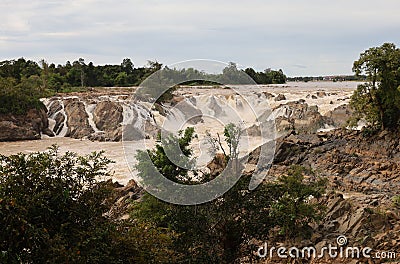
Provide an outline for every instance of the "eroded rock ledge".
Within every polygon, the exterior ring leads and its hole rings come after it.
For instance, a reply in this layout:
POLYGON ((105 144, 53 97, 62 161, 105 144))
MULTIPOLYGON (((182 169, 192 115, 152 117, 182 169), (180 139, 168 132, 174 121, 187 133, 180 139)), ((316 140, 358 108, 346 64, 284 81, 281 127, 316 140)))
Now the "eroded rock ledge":
POLYGON ((54 134, 49 128, 48 118, 45 109, 36 110, 38 109, 30 109, 27 113, 23 115, 7 114, 0 114, 0 141, 7 141, 30 140, 36 140, 41 138, 41 134, 45 134, 49 136, 54 136, 54 134))

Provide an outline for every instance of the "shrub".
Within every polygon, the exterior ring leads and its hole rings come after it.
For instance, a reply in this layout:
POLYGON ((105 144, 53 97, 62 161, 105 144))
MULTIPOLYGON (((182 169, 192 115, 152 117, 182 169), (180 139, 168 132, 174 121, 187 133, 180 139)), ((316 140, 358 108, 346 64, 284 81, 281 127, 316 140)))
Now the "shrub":
POLYGON ((104 157, 103 152, 93 153, 86 156, 80 156, 69 152, 59 156, 57 147, 54 146, 46 152, 30 154, 20 154, 7 157, 0 155, 0 240, 0 263, 134 263, 167 262, 166 258, 172 259, 173 253, 168 247, 173 234, 165 230, 148 225, 138 224, 129 220, 120 220, 109 218, 105 213, 109 211, 113 202, 113 190, 111 181, 100 181, 110 177, 107 168, 111 161, 104 157))
POLYGON ((400 208, 400 195, 396 196, 395 195, 392 199, 393 203, 393 205, 400 208))

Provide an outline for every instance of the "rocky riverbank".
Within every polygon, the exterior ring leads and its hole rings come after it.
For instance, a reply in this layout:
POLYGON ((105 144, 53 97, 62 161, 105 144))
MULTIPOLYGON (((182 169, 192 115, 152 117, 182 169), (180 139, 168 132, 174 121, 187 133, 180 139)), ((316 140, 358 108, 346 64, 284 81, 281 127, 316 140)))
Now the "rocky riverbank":
MULTIPOLYGON (((329 182, 327 195, 319 202, 326 206, 326 217, 318 224, 309 227, 313 235, 310 240, 299 240, 283 241, 275 238, 269 241, 270 245, 280 245, 301 247, 315 246, 318 250, 329 244, 336 245, 336 238, 342 234, 348 238, 348 246, 369 247, 376 252, 396 252, 400 259, 400 208, 393 203, 393 198, 400 195, 400 134, 386 131, 370 137, 366 130, 356 131, 338 129, 333 131, 313 134, 299 134, 293 133, 278 139, 276 154, 275 160, 266 178, 271 181, 284 174, 291 165, 300 165, 312 169, 317 176, 327 178, 329 182)), ((387 262, 388 260, 377 260, 337 259, 322 259, 308 260, 308 263, 376 263, 387 262)), ((250 156, 249 162, 255 164, 259 155, 259 150, 255 150, 250 156)), ((269 259, 266 263, 280 263, 281 259, 269 259)))
MULTIPOLYGON (((400 261, 400 206, 393 203, 393 198, 400 195, 400 134, 386 131, 370 137, 366 130, 357 131, 342 129, 337 129, 332 131, 310 134, 298 133, 290 133, 278 139, 275 159, 271 168, 266 175, 266 181, 274 181, 281 175, 285 174, 291 165, 300 165, 311 169, 315 173, 307 175, 308 179, 319 177, 328 178, 328 186, 326 195, 318 201, 321 205, 325 206, 325 217, 318 223, 310 225, 308 231, 313 235, 308 239, 287 239, 271 232, 269 241, 251 241, 256 248, 267 242, 270 247, 315 247, 318 252, 329 245, 337 246, 337 237, 344 236, 348 239, 346 246, 364 248, 368 247, 372 249, 371 256, 377 252, 397 253, 397 260, 400 261)), ((115 200, 115 205, 110 214, 124 218, 129 217, 124 213, 132 204, 132 200, 139 200, 144 191, 132 181, 125 186, 115 186, 118 194, 115 200)), ((293 259, 285 263, 374 263, 390 262, 391 259, 374 260, 363 258, 332 258, 326 256, 321 258, 297 260, 293 259)), ((249 155, 248 164, 256 164, 260 154, 258 147, 249 155)), ((258 259, 255 263, 282 263, 282 259, 276 256, 271 259, 258 259)), ((225 165, 217 163, 209 164, 216 171, 225 165)), ((243 258, 239 263, 250 263, 249 258, 243 258)), ((252 169, 247 169, 245 174, 252 175, 252 169)), ((256 252, 253 252, 256 259, 256 252)))
POLYGON ((16 114, 0 114, 0 141, 10 141, 29 140, 33 140, 40 139, 42 134, 52 137, 54 134, 49 128, 48 117, 44 109, 31 109, 25 114, 18 115, 16 114))

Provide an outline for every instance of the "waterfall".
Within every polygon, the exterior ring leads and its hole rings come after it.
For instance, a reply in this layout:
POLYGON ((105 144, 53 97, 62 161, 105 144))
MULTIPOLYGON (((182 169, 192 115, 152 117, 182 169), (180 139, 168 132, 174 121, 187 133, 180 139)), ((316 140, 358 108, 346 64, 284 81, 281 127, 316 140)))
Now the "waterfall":
POLYGON ((67 119, 68 119, 67 115, 65 111, 65 106, 63 100, 60 100, 60 101, 62 108, 60 111, 63 116, 64 116, 64 120, 61 132, 58 134, 57 135, 61 137, 65 137, 66 133, 67 135, 68 130, 67 119))
POLYGON ((95 132, 96 133, 101 133, 104 131, 99 130, 96 125, 94 121, 93 114, 93 112, 96 106, 96 104, 88 104, 84 101, 82 101, 85 107, 85 110, 88 116, 88 120, 89 124, 95 132))
POLYGON ((134 113, 132 108, 131 105, 125 103, 122 105, 123 109, 123 124, 124 126, 129 125, 134 123, 134 113))
POLYGON ((42 101, 48 110, 49 111, 53 104, 57 103, 56 102, 60 104, 61 108, 48 117, 49 125, 49 129, 50 129, 54 132, 57 137, 63 137, 67 134, 68 130, 67 121, 67 116, 65 112, 65 108, 63 100, 64 99, 59 97, 57 98, 52 99, 54 100, 47 99, 47 98, 42 101), (62 115, 64 119, 62 125, 61 123, 55 132, 55 127, 57 123, 56 118, 60 113, 62 115))

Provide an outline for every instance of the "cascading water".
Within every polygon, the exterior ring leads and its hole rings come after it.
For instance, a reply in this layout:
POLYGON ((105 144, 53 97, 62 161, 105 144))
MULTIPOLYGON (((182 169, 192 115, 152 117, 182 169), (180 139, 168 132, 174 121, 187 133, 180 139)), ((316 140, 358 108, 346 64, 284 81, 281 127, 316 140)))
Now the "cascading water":
POLYGON ((48 117, 49 123, 49 127, 55 134, 55 136, 60 137, 65 137, 68 131, 67 118, 67 116, 65 112, 65 107, 64 103, 63 98, 54 98, 53 100, 49 100, 49 99, 43 101, 47 109, 51 109, 52 105, 56 103, 56 102, 60 105, 60 109, 56 111, 48 117), (63 117, 63 122, 59 124, 59 125, 56 130, 55 130, 57 122, 56 119, 58 115, 62 115, 63 117))
POLYGON ((99 130, 96 125, 94 121, 93 114, 93 112, 96 106, 96 104, 87 104, 84 100, 83 102, 85 106, 85 110, 88 116, 88 120, 89 124, 95 132, 96 133, 103 133, 103 131, 99 130))

